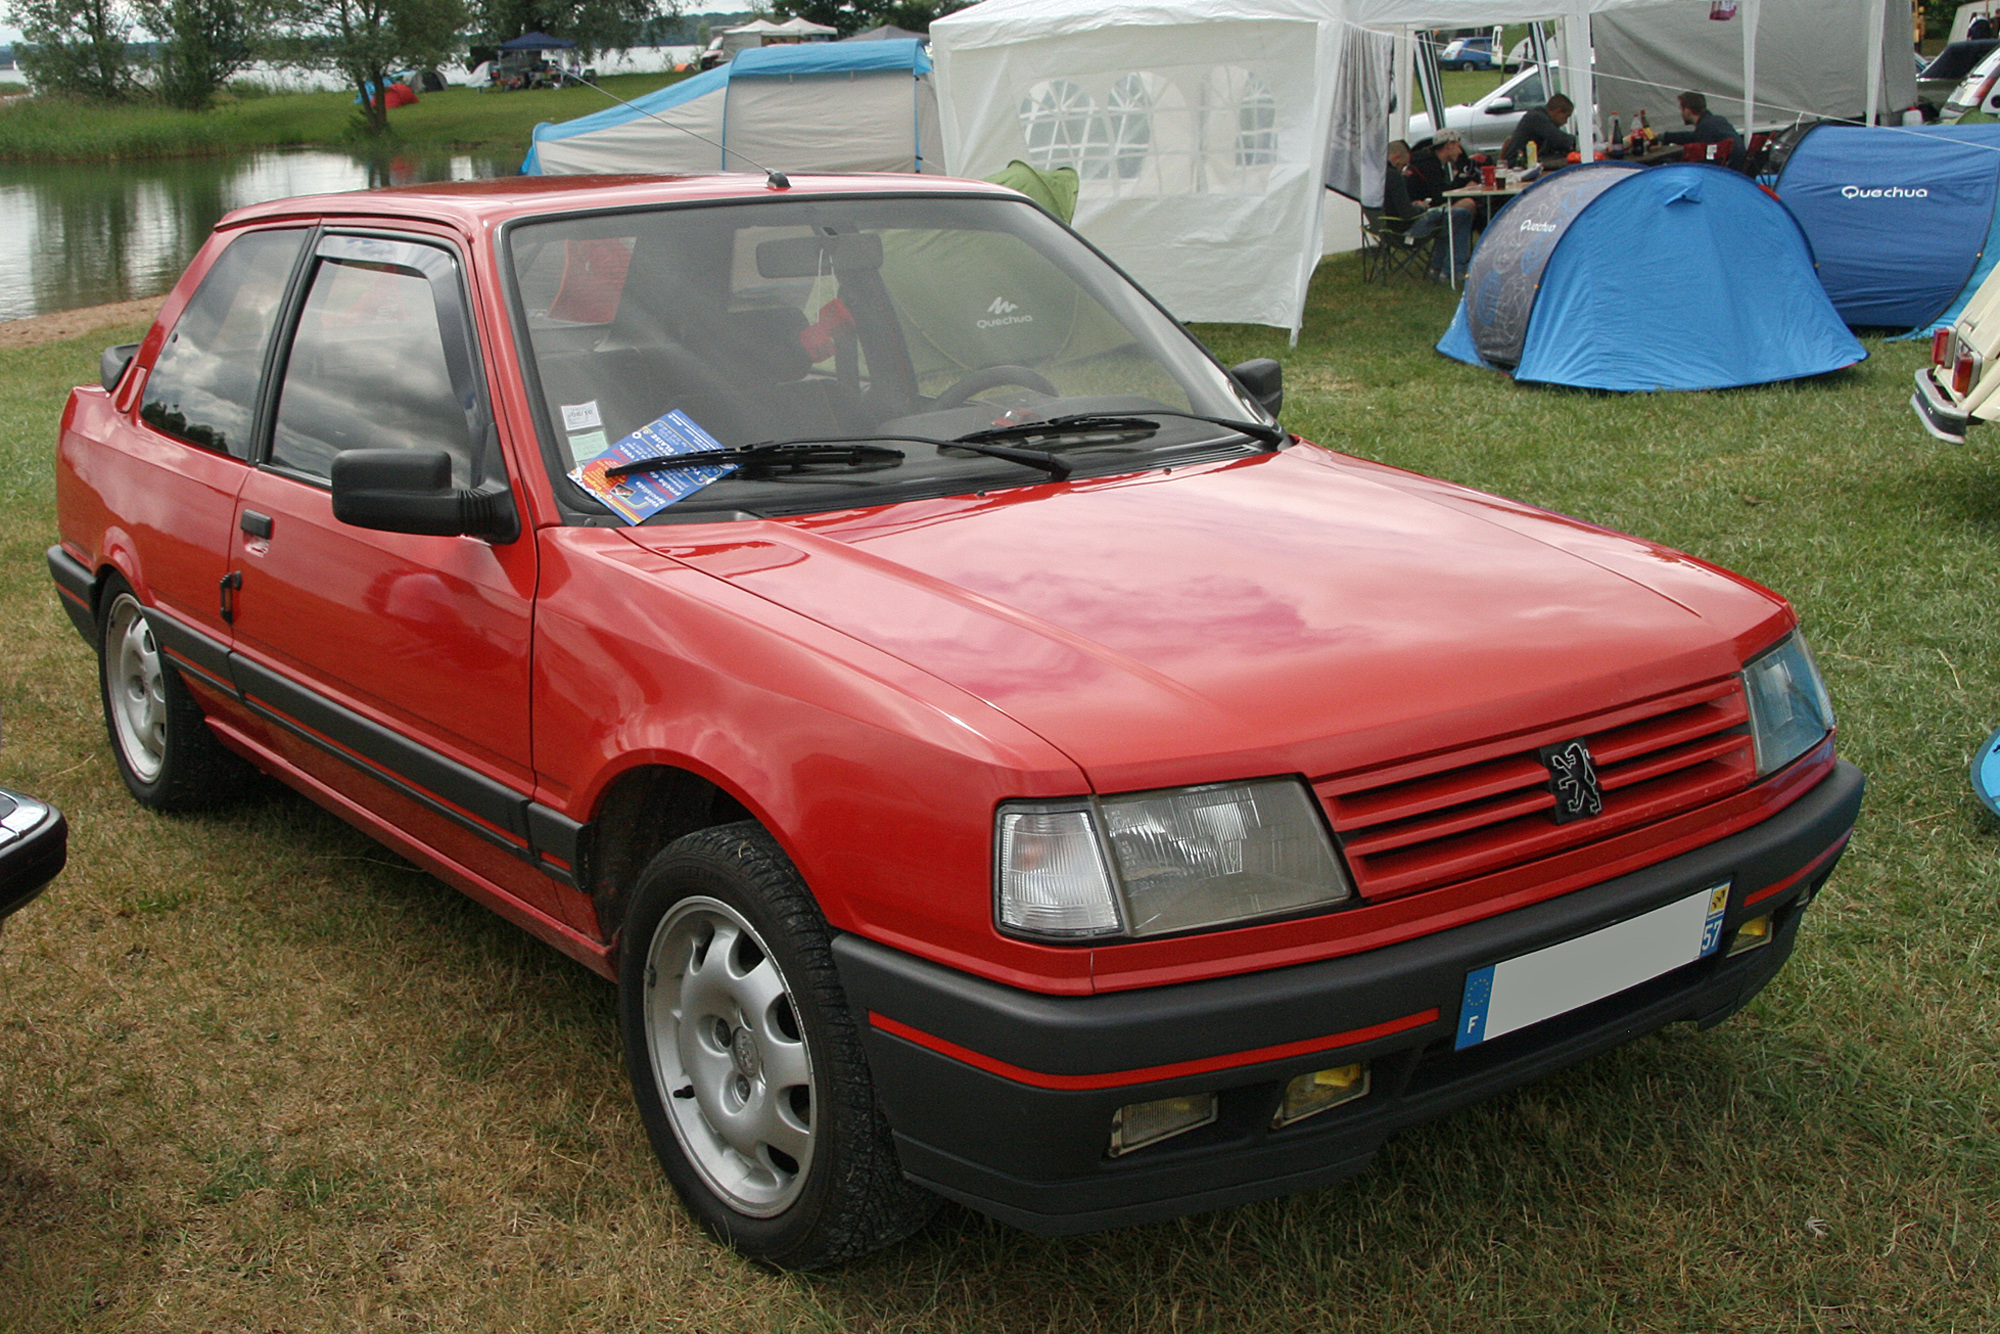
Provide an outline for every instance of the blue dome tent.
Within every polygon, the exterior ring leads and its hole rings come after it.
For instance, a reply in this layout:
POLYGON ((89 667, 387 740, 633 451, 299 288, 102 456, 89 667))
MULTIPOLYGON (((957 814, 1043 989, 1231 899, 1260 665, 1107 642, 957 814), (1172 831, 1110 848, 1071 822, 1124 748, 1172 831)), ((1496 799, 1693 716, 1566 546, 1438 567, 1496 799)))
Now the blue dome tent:
POLYGON ((1540 180, 1494 216, 1471 260, 1463 301, 1437 350, 1461 361, 1510 371, 1517 380, 1617 391, 1700 390, 1759 384, 1820 374, 1859 362, 1867 353, 1840 320, 1816 276, 1807 239, 1784 207, 1748 178, 1725 168, 1701 163, 1644 168, 1614 161, 1571 167, 1540 180))
POLYGON ((2000 258, 2000 123, 1925 127, 1817 126, 1790 153, 1776 187, 1811 241, 1825 288, 1848 325, 1920 331, 1948 326, 2000 258))

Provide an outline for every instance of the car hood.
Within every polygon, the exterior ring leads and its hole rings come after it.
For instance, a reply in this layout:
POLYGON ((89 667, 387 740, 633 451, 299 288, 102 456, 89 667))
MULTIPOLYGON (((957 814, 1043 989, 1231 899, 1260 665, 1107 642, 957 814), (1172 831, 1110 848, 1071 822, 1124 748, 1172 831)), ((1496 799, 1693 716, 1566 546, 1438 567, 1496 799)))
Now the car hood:
POLYGON ((728 541, 699 541, 720 528, 631 528, 631 539, 892 654, 1001 710, 1066 752, 1104 792, 1295 771, 1319 777, 1579 717, 1728 673, 1784 630, 1790 615, 1776 595, 1659 546, 1465 489, 1302 445, 1233 463, 998 492, 779 522, 728 525, 728 541))

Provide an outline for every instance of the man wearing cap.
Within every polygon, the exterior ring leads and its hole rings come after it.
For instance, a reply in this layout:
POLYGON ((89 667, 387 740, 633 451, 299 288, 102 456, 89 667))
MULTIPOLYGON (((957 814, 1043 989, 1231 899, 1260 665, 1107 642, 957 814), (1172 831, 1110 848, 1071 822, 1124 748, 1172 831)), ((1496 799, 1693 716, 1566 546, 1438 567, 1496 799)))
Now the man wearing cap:
POLYGON ((1392 140, 1389 144, 1381 219, 1386 226, 1414 238, 1428 237, 1448 227, 1448 240, 1433 247, 1430 263, 1432 277, 1442 283, 1460 277, 1471 251, 1471 213, 1465 208, 1428 207, 1412 198, 1411 153, 1404 140, 1392 140), (1454 255, 1457 261, 1457 273, 1449 269, 1454 255))
POLYGON ((1478 179, 1479 173, 1467 159, 1458 130, 1444 127, 1435 133, 1430 144, 1413 151, 1407 175, 1409 192, 1413 202, 1427 206, 1444 204, 1446 192, 1467 185, 1478 179))

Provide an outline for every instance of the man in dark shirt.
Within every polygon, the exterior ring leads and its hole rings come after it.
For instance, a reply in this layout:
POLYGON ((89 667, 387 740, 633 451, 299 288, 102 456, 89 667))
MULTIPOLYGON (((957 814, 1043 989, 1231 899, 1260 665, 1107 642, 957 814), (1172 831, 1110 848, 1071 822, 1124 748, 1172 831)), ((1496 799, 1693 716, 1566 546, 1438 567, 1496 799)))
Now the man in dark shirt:
POLYGON ((1479 173, 1466 158, 1459 131, 1449 128, 1437 130, 1429 146, 1415 150, 1411 155, 1407 177, 1408 189, 1413 202, 1429 206, 1443 204, 1446 191, 1463 187, 1478 179, 1479 173))
POLYGON ((1545 107, 1532 109, 1525 113, 1501 150, 1501 157, 1510 165, 1521 165, 1525 158, 1526 147, 1531 142, 1536 143, 1540 161, 1553 167, 1561 166, 1577 145, 1574 137, 1561 128, 1574 112, 1574 104, 1564 95, 1559 93, 1548 99, 1545 107))
POLYGON ((1430 262, 1431 276, 1442 283, 1462 276, 1472 249, 1470 209, 1464 208, 1427 207, 1412 198, 1410 170, 1412 157, 1406 142, 1394 139, 1388 146, 1388 160, 1380 219, 1383 226, 1418 240, 1449 227, 1448 237, 1433 246, 1430 262))
POLYGON ((1973 17, 1967 28, 1965 36, 1966 40, 1992 39, 1995 35, 1994 26, 1989 16, 1983 13, 1973 17))
POLYGON ((1718 144, 1728 141, 1733 143, 1728 166, 1740 166, 1745 147, 1735 130, 1725 118, 1709 109, 1704 95, 1694 91, 1680 93, 1678 100, 1683 124, 1692 128, 1660 135, 1662 142, 1673 144, 1718 144))

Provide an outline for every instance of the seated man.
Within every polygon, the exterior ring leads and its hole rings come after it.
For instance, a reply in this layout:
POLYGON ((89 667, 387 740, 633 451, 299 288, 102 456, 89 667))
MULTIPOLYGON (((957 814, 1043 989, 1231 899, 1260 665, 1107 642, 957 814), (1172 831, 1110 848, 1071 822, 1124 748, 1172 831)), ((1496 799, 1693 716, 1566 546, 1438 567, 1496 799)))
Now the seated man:
POLYGON ((1431 275, 1440 282, 1462 277, 1472 248, 1471 234, 1472 216, 1469 199, 1458 203, 1469 207, 1427 207, 1412 198, 1410 177, 1411 153, 1405 140, 1392 140, 1389 146, 1380 223, 1413 239, 1422 239, 1448 227, 1448 234, 1433 246, 1430 262, 1431 275))
POLYGON ((1576 139, 1562 128, 1575 110, 1568 96, 1558 93, 1548 99, 1545 107, 1530 109, 1521 119, 1501 150, 1501 159, 1511 166, 1521 166, 1525 160, 1527 145, 1532 142, 1536 145, 1540 162, 1553 168, 1561 166, 1577 147, 1576 139))
POLYGON ((1693 128, 1660 135, 1662 142, 1683 145, 1735 142, 1727 165, 1740 168, 1745 146, 1735 130, 1725 118, 1709 109, 1704 95, 1694 90, 1680 93, 1678 100, 1683 124, 1693 128))
POLYGON ((1406 178, 1412 202, 1428 206, 1443 204, 1446 192, 1469 185, 1479 179, 1479 172, 1466 157, 1459 132, 1451 127, 1437 130, 1430 145, 1412 152, 1406 178))

